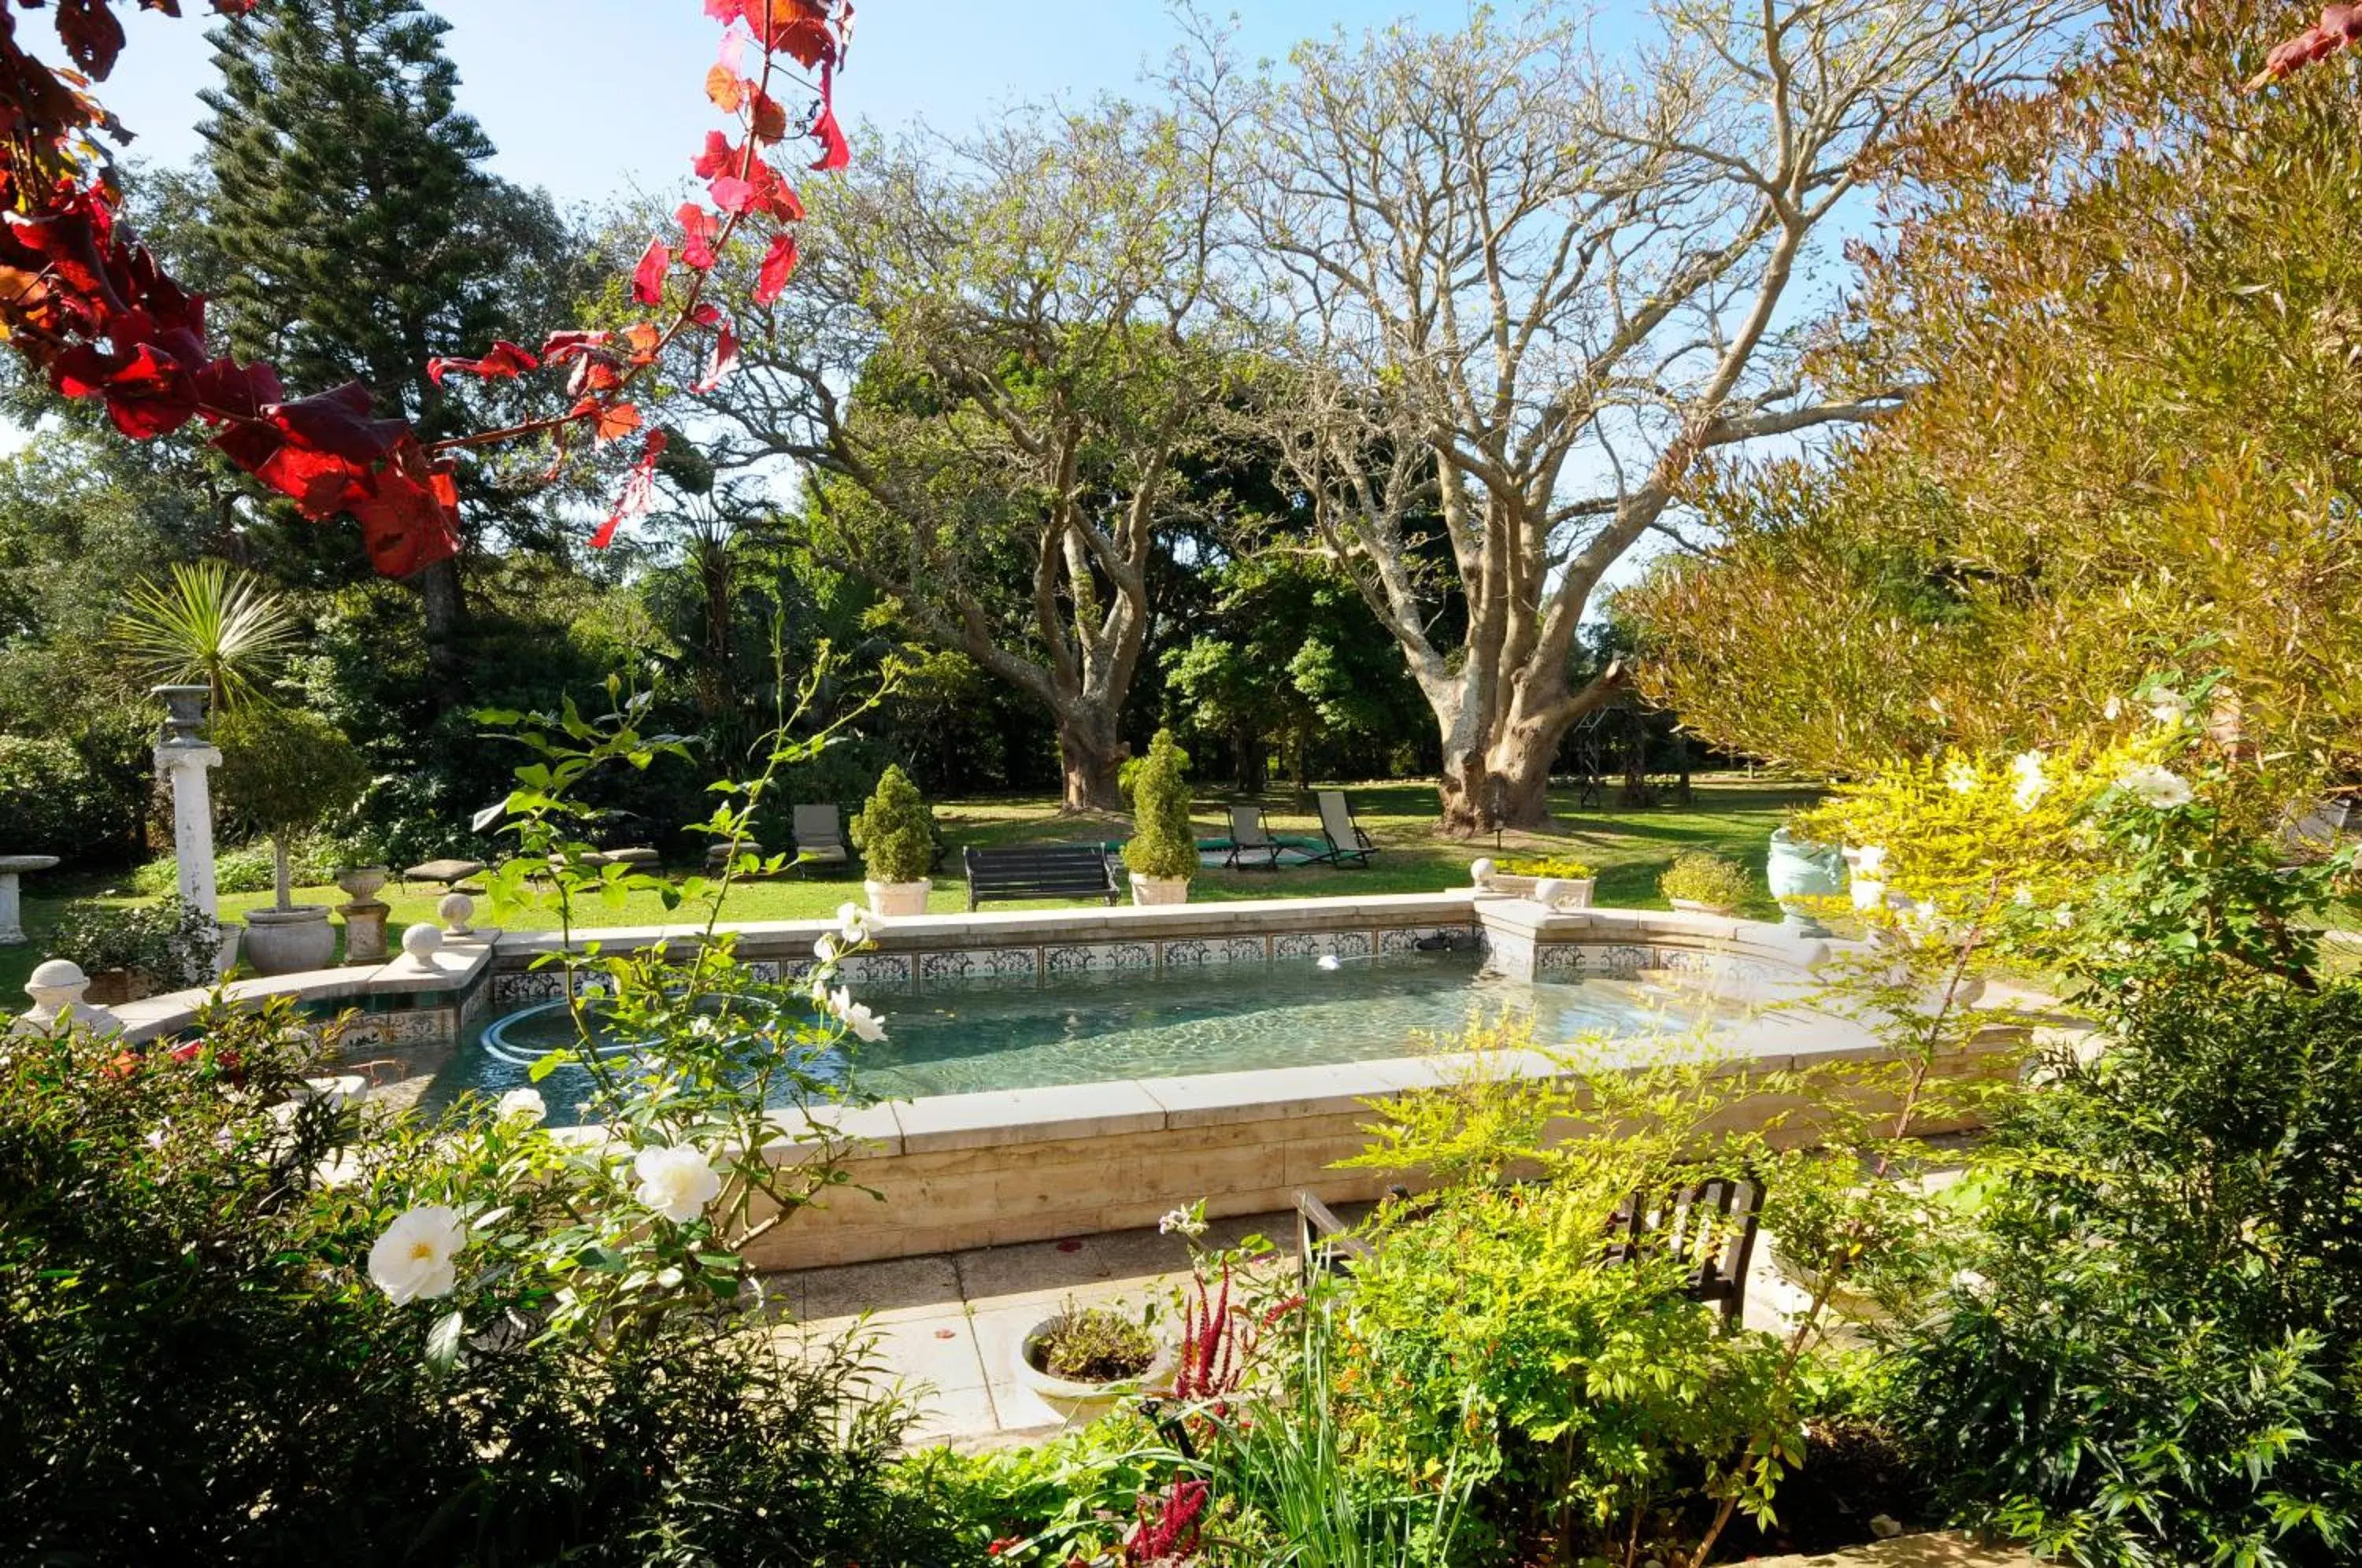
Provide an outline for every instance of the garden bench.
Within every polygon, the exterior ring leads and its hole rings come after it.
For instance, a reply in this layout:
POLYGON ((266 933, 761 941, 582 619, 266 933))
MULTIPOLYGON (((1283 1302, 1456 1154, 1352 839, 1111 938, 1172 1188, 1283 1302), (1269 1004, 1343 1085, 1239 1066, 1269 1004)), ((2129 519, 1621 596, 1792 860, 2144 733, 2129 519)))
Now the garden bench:
MULTIPOLYGON (((1736 1326, 1741 1320, 1747 1277, 1757 1237, 1763 1193, 1760 1183, 1751 1177, 1713 1177, 1674 1187, 1654 1198, 1636 1190, 1612 1215, 1601 1261, 1612 1264, 1628 1262, 1646 1252, 1660 1252, 1689 1265, 1685 1292, 1692 1300, 1719 1308, 1726 1326, 1736 1326)), ((1308 1285, 1321 1273, 1350 1274, 1356 1264, 1376 1256, 1373 1244, 1356 1236, 1318 1196, 1304 1190, 1297 1199, 1299 1265, 1308 1285)), ((1388 1196, 1407 1199, 1407 1189, 1395 1187, 1388 1196)))
POLYGON ((989 848, 967 847, 964 852, 968 911, 975 911, 984 899, 1019 900, 1023 899, 1096 897, 1113 906, 1120 895, 1103 845, 1086 844, 1062 844, 989 848))

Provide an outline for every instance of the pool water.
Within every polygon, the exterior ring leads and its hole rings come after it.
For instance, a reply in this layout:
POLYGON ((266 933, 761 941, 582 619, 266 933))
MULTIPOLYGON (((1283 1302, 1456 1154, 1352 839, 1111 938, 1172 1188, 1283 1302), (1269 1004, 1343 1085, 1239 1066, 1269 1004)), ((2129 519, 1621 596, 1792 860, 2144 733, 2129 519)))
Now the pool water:
MULTIPOLYGON (((1596 1033, 1620 1037, 1728 1032, 1757 1013, 1757 1005, 1650 977, 1587 977, 1525 983, 1480 975, 1473 954, 1419 953, 1343 960, 1327 970, 1308 957, 1263 965, 1213 966, 1186 973, 1061 977, 1053 983, 958 982, 912 993, 864 993, 888 1029, 884 1043, 857 1046, 856 1076, 869 1093, 899 1098, 1381 1059, 1418 1054, 1422 1036, 1451 1034, 1478 1015, 1531 1015, 1540 1043, 1562 1043, 1596 1033)), ((528 1082, 528 1063, 572 1037, 563 1005, 550 1004, 500 1020, 460 1050, 428 1095, 443 1102, 469 1088, 492 1096, 528 1082)), ((568 1067, 539 1085, 557 1122, 575 1120, 586 1075, 568 1067)))

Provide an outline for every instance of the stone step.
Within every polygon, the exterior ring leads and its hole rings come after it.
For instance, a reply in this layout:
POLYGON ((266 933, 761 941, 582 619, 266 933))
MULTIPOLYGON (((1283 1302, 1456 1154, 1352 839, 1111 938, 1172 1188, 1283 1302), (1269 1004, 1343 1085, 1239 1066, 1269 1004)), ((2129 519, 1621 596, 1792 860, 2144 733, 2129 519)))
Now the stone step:
POLYGON ((1827 1554, 1786 1556, 1750 1560, 1749 1568, 2036 1568, 2036 1560, 2019 1549, 1983 1547, 1962 1536, 1948 1533, 1908 1536, 1827 1554))

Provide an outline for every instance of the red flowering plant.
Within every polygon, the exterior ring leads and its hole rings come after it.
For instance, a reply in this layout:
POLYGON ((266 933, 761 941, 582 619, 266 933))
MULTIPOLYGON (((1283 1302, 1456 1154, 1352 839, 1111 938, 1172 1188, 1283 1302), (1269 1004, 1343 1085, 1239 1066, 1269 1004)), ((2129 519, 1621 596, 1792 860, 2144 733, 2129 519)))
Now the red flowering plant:
MULTIPOLYGON (((843 169, 850 153, 833 109, 833 88, 851 36, 850 0, 704 0, 706 16, 724 25, 722 56, 707 75, 708 94, 738 130, 711 132, 692 165, 707 193, 677 212, 678 233, 653 237, 633 275, 633 297, 652 315, 620 333, 556 331, 535 350, 500 341, 475 358, 433 360, 428 372, 507 379, 562 370, 563 402, 548 415, 429 444, 404 418, 378 411, 359 382, 291 397, 273 367, 214 353, 205 326, 205 300, 179 285, 118 216, 120 193, 100 142, 128 136, 91 91, 109 74, 126 41, 112 0, 60 0, 55 25, 73 69, 53 68, 25 50, 17 37, 16 9, 42 9, 41 0, 0 0, 0 333, 61 394, 102 400, 119 431, 147 441, 199 423, 230 461, 315 521, 352 514, 380 572, 403 577, 455 555, 458 547, 455 449, 540 438, 559 460, 585 432, 595 444, 627 439, 646 425, 635 397, 668 348, 711 335, 701 384, 710 390, 736 360, 734 324, 705 296, 707 277, 736 244, 763 241, 756 301, 776 300, 795 269, 801 200, 778 164, 782 145, 802 137, 819 144, 812 171, 843 169), (811 90, 809 108, 792 115, 780 99, 799 78, 811 90)), ((649 429, 613 511, 591 542, 603 547, 624 522, 647 510, 667 434, 649 429)), ((244 15, 255 0, 212 0, 218 14, 244 15)), ((179 16, 178 0, 139 0, 142 7, 179 16)))

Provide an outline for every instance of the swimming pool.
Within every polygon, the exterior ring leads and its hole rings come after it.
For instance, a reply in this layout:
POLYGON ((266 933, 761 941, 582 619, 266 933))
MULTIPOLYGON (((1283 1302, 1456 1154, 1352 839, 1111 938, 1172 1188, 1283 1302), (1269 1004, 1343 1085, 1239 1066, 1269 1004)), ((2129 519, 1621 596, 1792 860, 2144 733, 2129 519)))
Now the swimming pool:
MULTIPOLYGON (((1588 1035, 1727 1034, 1757 1014, 1761 999, 1724 996, 1656 970, 1519 982, 1480 974, 1476 956, 1464 953, 1401 953, 1324 966, 1313 958, 1209 967, 1176 973, 1060 977, 1049 982, 954 981, 914 992, 862 994, 885 1020, 887 1041, 859 1047, 856 1076, 868 1092, 897 1099, 1372 1060, 1418 1054, 1421 1036, 1452 1033, 1478 1014, 1531 1015, 1540 1042, 1557 1044, 1588 1035)), ((507 1015, 463 1045, 429 1090, 427 1100, 446 1102, 469 1089, 492 1095, 529 1082, 528 1064, 573 1035, 565 1006, 554 1002, 507 1015)), ((585 1075, 569 1067, 539 1085, 556 1122, 578 1121, 585 1075)))

